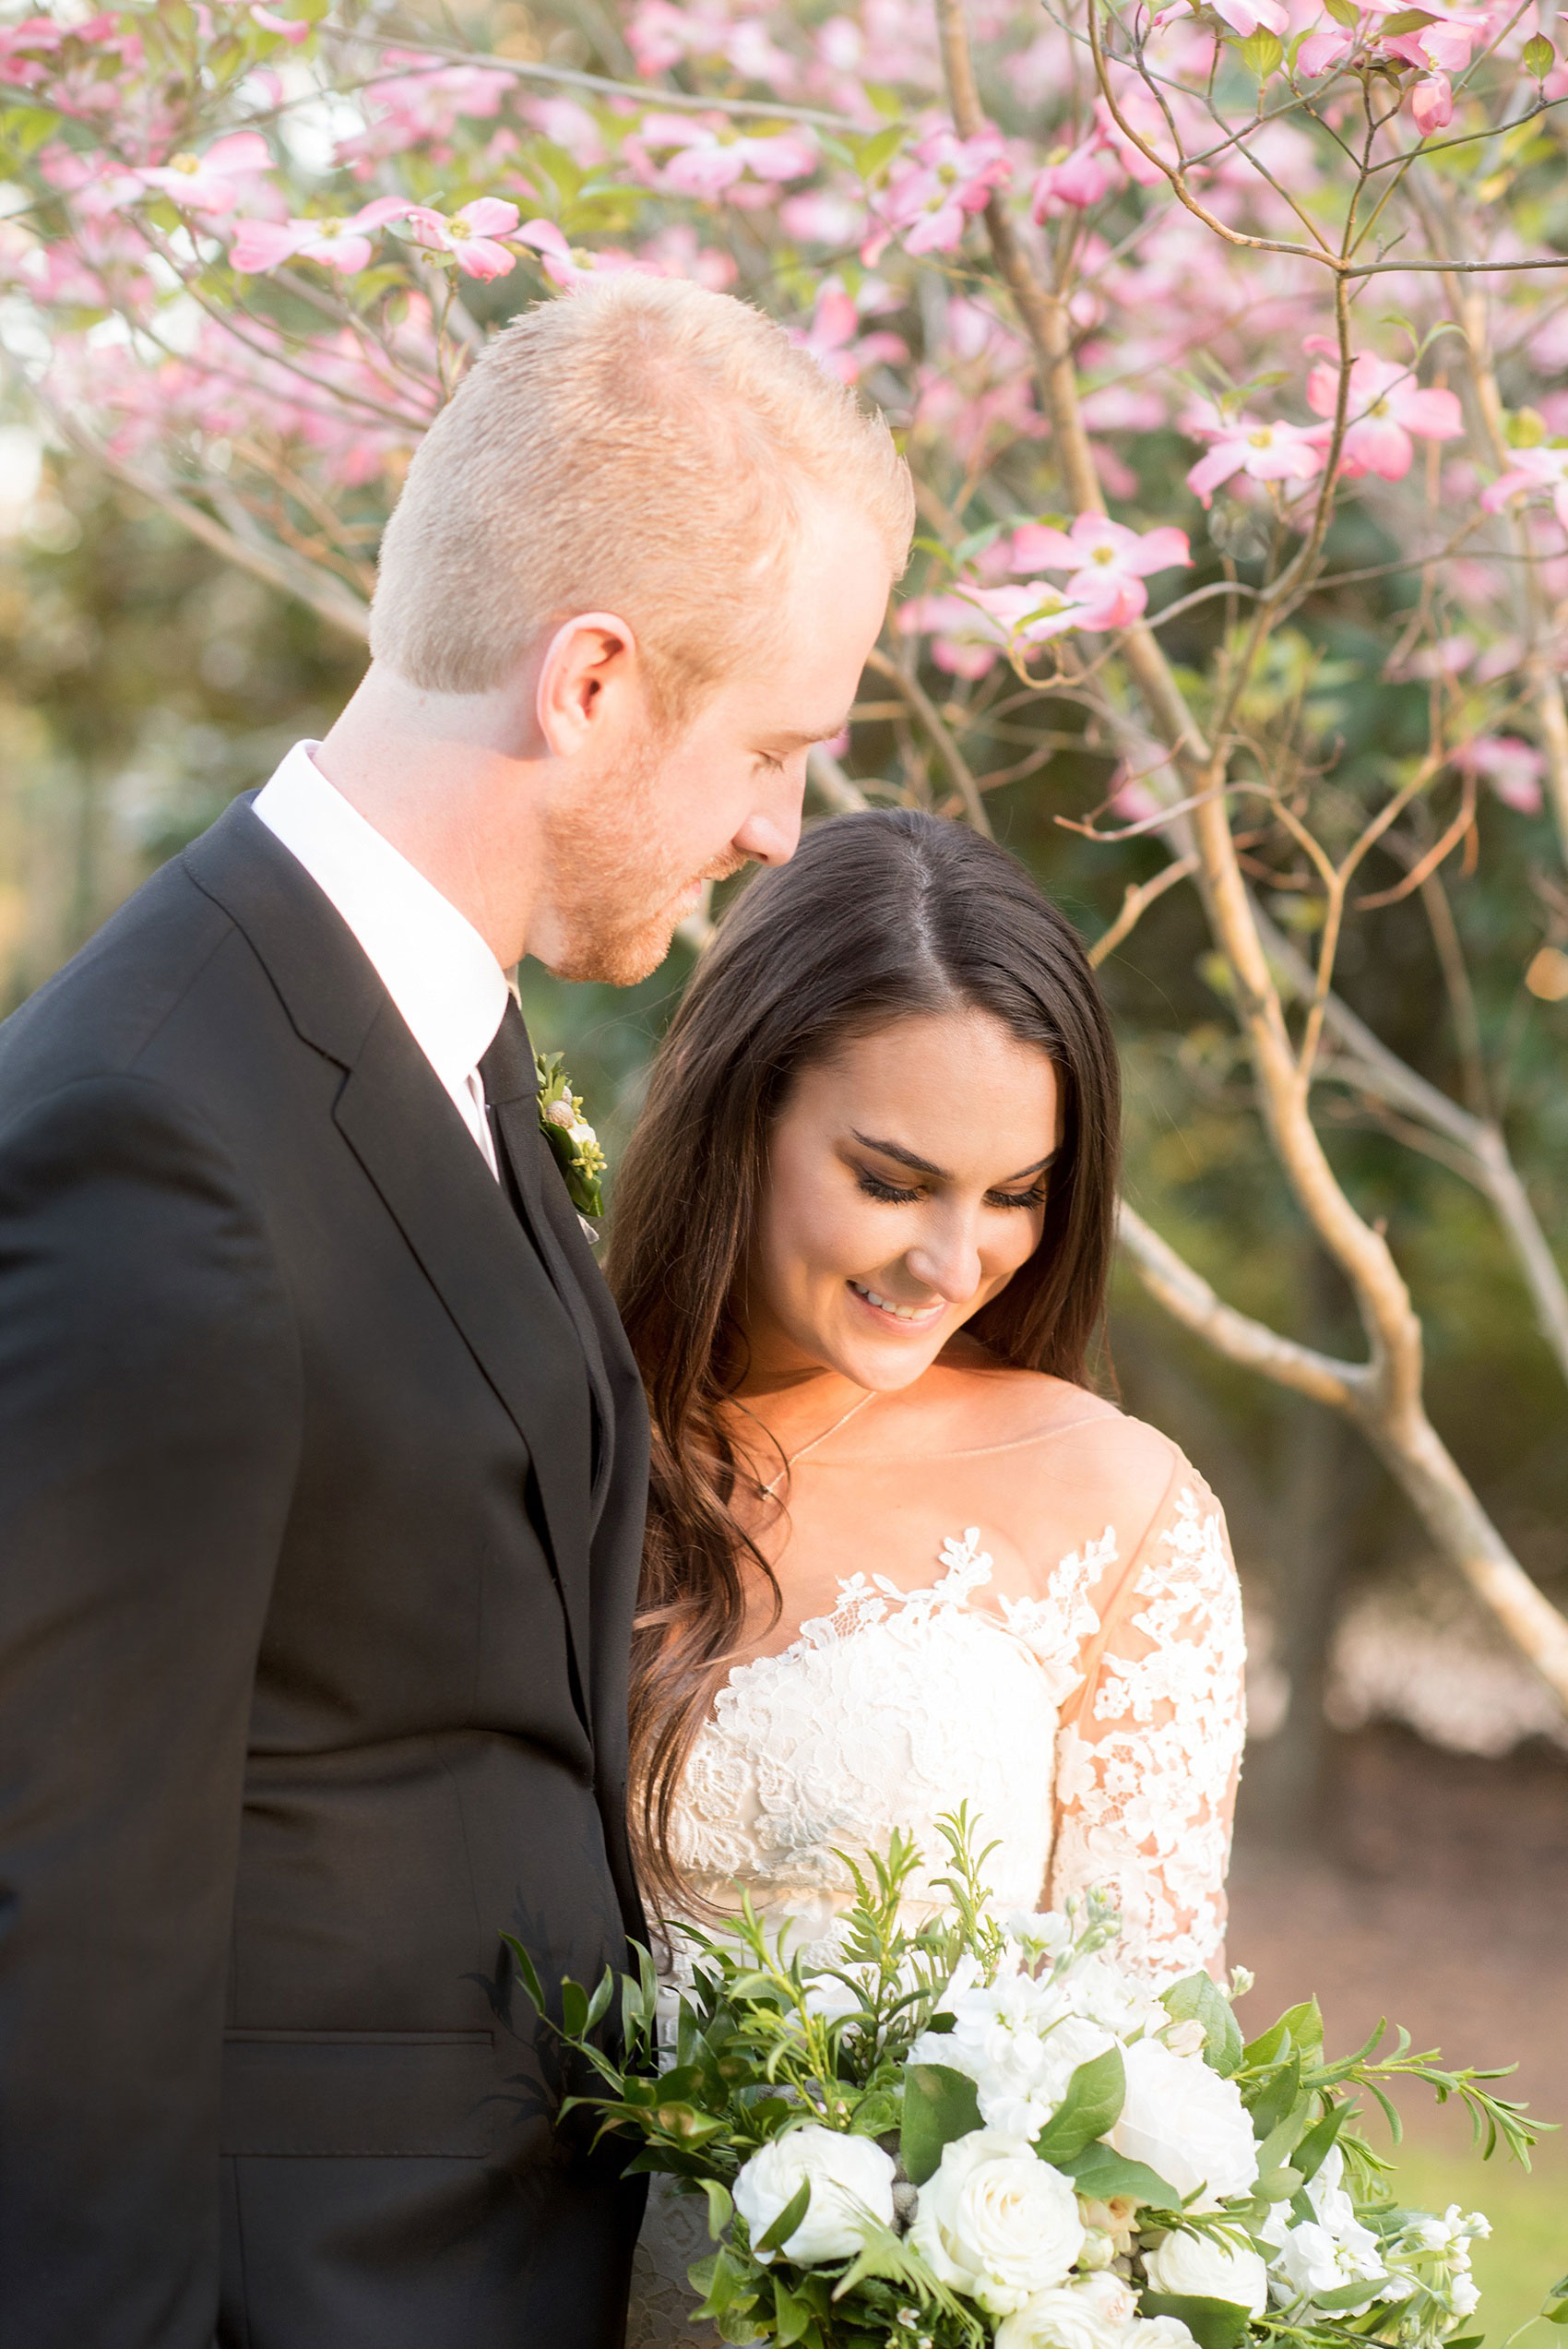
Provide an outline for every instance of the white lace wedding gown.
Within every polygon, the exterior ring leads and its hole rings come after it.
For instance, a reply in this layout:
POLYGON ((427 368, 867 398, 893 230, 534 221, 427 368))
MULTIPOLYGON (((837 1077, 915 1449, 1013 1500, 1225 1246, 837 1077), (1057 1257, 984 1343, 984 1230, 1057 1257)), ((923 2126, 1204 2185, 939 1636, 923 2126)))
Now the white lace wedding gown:
MULTIPOLYGON (((676 1855, 705 1900, 734 1912, 742 1885, 771 1923, 790 1925, 790 1948, 830 1948, 833 1919, 853 1898, 837 1850, 883 1849, 896 1826, 912 1833, 940 1875, 938 1817, 966 1801, 992 1853, 985 1871, 999 1907, 1031 1911, 1093 1884, 1112 1892, 1123 1915, 1123 1956, 1153 1978, 1170 1979, 1215 1962, 1222 1948, 1230 1825, 1243 1728, 1243 1645, 1237 1584, 1219 1505, 1168 1439, 1051 1379, 995 1373, 995 1425, 1046 1424, 979 1448, 912 1450, 907 1436, 878 1449, 873 1417, 799 1463, 791 1474, 786 1587, 823 1604, 729 1674, 686 1771, 677 1823, 676 1855)), ((706 2204, 655 2183, 636 2260, 627 2349, 717 2349, 718 2334, 689 2320, 685 2268, 707 2250, 706 2204)))

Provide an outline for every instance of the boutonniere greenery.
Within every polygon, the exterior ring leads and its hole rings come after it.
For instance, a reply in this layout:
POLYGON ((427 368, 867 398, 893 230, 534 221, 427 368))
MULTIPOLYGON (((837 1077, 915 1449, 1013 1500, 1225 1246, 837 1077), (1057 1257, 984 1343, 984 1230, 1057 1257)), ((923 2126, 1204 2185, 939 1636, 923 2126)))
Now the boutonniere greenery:
POLYGON ((582 1117, 583 1099, 573 1091, 559 1052, 535 1055, 539 1082, 539 1116, 541 1129, 561 1169, 574 1207, 585 1217, 600 1218, 604 1210, 601 1179, 607 1162, 594 1128, 582 1117))

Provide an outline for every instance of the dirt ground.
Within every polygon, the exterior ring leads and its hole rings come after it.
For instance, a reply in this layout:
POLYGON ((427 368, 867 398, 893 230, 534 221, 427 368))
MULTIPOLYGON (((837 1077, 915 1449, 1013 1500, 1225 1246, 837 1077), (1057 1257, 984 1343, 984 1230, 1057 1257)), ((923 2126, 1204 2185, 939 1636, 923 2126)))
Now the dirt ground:
MULTIPOLYGON (((1316 1853, 1273 1851, 1247 1835, 1244 1802, 1231 1880, 1230 1960, 1254 1969, 1258 1985, 1238 2012, 1244 2028, 1259 2029, 1291 2002, 1315 1989, 1324 2010, 1330 2049, 1348 2053, 1384 2012, 1410 2030, 1418 2050, 1440 2046, 1452 2065, 1520 2064, 1513 2088, 1539 2116, 1568 2124, 1568 1755, 1537 1745, 1499 1761, 1444 1753, 1394 1727, 1373 1727, 1340 1740, 1330 1827, 1316 1853)), ((1402 2098, 1413 2128, 1431 2127, 1402 2098)))

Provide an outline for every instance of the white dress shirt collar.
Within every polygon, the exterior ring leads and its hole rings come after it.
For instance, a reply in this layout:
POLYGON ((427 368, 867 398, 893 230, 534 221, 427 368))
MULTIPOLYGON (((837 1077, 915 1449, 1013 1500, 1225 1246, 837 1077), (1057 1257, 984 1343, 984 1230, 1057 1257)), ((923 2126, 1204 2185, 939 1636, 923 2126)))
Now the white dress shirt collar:
POLYGON ((488 945, 464 916, 327 781, 310 756, 316 744, 295 744, 254 803, 254 812, 311 875, 352 932, 431 1067, 462 1116, 494 1173, 493 1146, 485 1115, 478 1063, 498 1031, 509 993, 505 975, 488 945))

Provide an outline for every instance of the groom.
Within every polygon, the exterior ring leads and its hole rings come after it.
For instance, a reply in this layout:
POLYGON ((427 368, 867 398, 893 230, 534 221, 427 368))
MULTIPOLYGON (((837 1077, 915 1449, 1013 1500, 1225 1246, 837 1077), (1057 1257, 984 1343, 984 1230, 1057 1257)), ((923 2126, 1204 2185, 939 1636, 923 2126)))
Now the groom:
POLYGON ((619 1964, 640 1920, 624 1824, 626 1666, 647 1463, 642 1396, 614 1312, 539 1128, 530 1050, 503 972, 527 950, 564 975, 628 984, 654 969, 707 878, 792 853, 808 744, 840 728, 909 540, 909 483, 885 430, 756 313, 693 286, 624 275, 532 311, 483 356, 416 457, 383 550, 367 678, 323 744, 299 745, 0 1031, 0 2344, 16 2349, 609 2349, 620 2340, 639 2192, 552 2123, 557 2074, 498 1938, 517 1932, 550 1979, 619 1964))

